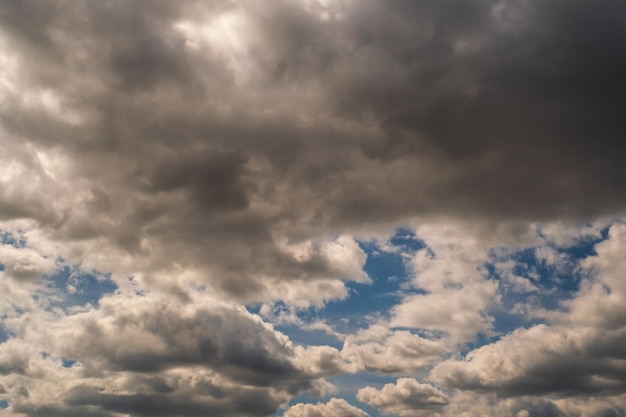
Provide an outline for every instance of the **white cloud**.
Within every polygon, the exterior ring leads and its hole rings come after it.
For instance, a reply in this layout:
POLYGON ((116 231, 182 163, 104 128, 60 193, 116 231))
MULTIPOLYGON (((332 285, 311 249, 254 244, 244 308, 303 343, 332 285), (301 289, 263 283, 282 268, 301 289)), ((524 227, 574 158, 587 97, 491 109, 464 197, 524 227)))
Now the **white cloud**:
POLYGON ((601 239, 602 235, 602 230, 613 222, 607 219, 600 219, 588 224, 580 224, 564 222, 557 222, 544 223, 537 227, 538 231, 545 241, 558 247, 565 247, 574 246, 579 243, 591 240, 601 239))
POLYGON ((211 410, 220 415, 236 415, 242 413, 252 415, 268 415, 296 394, 305 390, 325 394, 333 387, 319 378, 341 372, 343 364, 338 350, 327 346, 294 346, 290 340, 241 306, 213 299, 201 294, 189 302, 182 304, 154 293, 147 293, 140 297, 115 294, 102 298, 97 308, 63 315, 53 314, 23 313, 19 320, 4 322, 16 336, 0 345, 0 371, 2 383, 13 387, 3 396, 8 400, 13 412, 34 416, 48 408, 50 415, 71 415, 92 410, 103 414, 118 412, 141 415, 159 404, 158 415, 175 416, 183 403, 187 405, 187 416, 204 415, 211 410), (63 367, 62 358, 76 363, 70 367, 63 367), (25 390, 29 392, 28 397, 20 394, 25 390))
POLYGON ((561 323, 567 323, 571 326, 591 326, 609 330, 618 330, 626 326, 626 284, 623 277, 626 272, 626 261, 623 254, 626 249, 626 225, 622 223, 615 223, 609 228, 608 239, 595 245, 596 254, 588 257, 580 262, 580 270, 585 278, 581 282, 579 290, 572 299, 563 301, 564 312, 554 312, 550 317, 555 321, 561 323))
POLYGON ((494 266, 498 274, 504 282, 505 288, 519 293, 536 293, 540 290, 533 282, 531 279, 519 275, 514 272, 515 267, 518 265, 515 261, 510 260, 502 262, 498 262, 494 266))
POLYGON ((368 404, 380 410, 386 414, 394 414, 402 417, 415 416, 422 416, 432 415, 434 411, 440 409, 449 403, 449 398, 441 391, 431 385, 420 383, 414 379, 406 378, 402 378, 397 380, 395 384, 385 384, 383 388, 379 390, 369 386, 358 391, 357 396, 358 400, 368 404))
POLYGON ((583 398, 574 398, 556 399, 552 398, 527 396, 511 398, 499 397, 493 394, 457 391, 450 400, 450 404, 443 409, 437 415, 448 417, 474 417, 497 416, 526 417, 604 417, 608 416, 621 417, 626 415, 624 406, 626 400, 623 396, 609 397, 601 396, 594 398, 587 397, 583 398))
POLYGON ((11 278, 19 282, 33 282, 42 278, 43 275, 50 274, 56 270, 55 259, 46 256, 28 247, 17 247, 6 245, 0 245, 0 262, 4 267, 2 274, 4 277, 11 278))
POLYGON ((331 398, 327 403, 307 404, 295 404, 285 411, 284 417, 366 417, 369 415, 366 412, 350 404, 345 400, 338 398, 331 398))
POLYGON ((341 353, 342 357, 351 364, 351 371, 367 370, 394 373, 405 373, 419 370, 433 364, 448 351, 439 341, 432 341, 406 331, 394 331, 381 324, 377 324, 346 337, 341 353))
POLYGON ((626 287, 622 278, 626 270, 623 254, 626 246, 626 225, 616 224, 610 227, 609 238, 595 246, 597 254, 582 260, 581 264, 589 273, 571 300, 563 301, 561 310, 542 312, 550 323, 534 326, 528 329, 518 329, 495 342, 478 348, 467 354, 464 360, 447 360, 437 365, 431 373, 431 378, 444 386, 466 390, 496 392, 504 396, 545 395, 553 393, 564 396, 605 394, 609 395, 622 394, 626 388, 626 362, 621 348, 626 340, 626 311, 623 306, 626 298, 626 287))
POLYGON ((427 243, 428 248, 417 252, 412 261, 413 272, 412 285, 426 293, 406 296, 401 303, 393 308, 392 326, 408 327, 447 332, 455 342, 467 342, 473 340, 477 333, 489 334, 492 329, 492 320, 487 311, 492 306, 498 303, 498 283, 488 279, 483 265, 488 259, 488 247, 468 230, 455 226, 442 226, 438 228, 434 226, 417 229, 417 235, 427 243))

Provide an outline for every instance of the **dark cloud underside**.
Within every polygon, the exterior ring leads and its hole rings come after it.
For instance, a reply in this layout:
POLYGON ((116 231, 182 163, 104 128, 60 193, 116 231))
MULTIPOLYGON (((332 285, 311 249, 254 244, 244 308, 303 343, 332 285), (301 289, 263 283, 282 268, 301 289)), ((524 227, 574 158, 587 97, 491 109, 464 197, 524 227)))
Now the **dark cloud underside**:
MULTIPOLYGON (((0 10, 0 222, 28 235, 30 248, 2 249, 0 264, 8 301, 0 301, 0 312, 18 336, 0 344, 0 373, 13 384, 11 411, 23 416, 219 416, 270 415, 292 396, 306 390, 325 391, 319 379, 349 366, 392 374, 425 369, 450 352, 437 338, 382 326, 346 335, 343 356, 335 348, 296 346, 260 319, 230 305, 198 306, 198 294, 248 306, 283 301, 287 314, 355 294, 345 282, 371 283, 364 269, 366 253, 352 237, 380 236, 401 225, 420 225, 429 239, 428 256, 407 255, 415 265, 397 305, 385 312, 396 325, 449 333, 457 344, 493 329, 488 309, 500 301, 499 284, 484 271, 489 246, 524 238, 534 224, 592 223, 600 218, 619 218, 626 208, 626 117, 626 2, 618 0, 357 0, 66 1, 4 0, 0 10), (56 261, 110 274, 119 291, 87 310, 35 312, 34 287, 57 267, 56 261), (30 383, 41 376, 65 378, 71 372, 90 381, 67 385, 61 398, 32 400, 30 383), (459 237, 457 253, 427 226, 436 222, 467 227, 475 235, 459 237), (21 317, 30 315, 74 328, 62 342, 21 317), (54 343, 55 354, 28 359, 14 340, 27 344, 54 343), (60 366, 61 357, 80 362, 76 367, 60 366), (122 294, 132 294, 132 301, 117 305, 122 294), (170 305, 152 300, 168 293, 170 305), (401 352, 393 357, 379 353, 386 348, 401 352), (203 371, 196 381, 189 375, 190 369, 203 371)), ((537 330, 520 331, 473 352, 475 362, 443 361, 430 376, 447 389, 482 393, 484 402, 503 400, 515 417, 560 415, 568 410, 562 398, 624 395, 626 377, 623 369, 624 313, 615 299, 626 293, 607 265, 619 265, 619 226, 611 227, 611 244, 598 244, 603 255, 582 263, 599 264, 558 308, 574 317, 567 320, 552 311, 556 327, 546 327, 559 346, 543 356, 503 358, 490 350, 520 342, 540 352, 545 346, 531 337, 537 330), (509 374, 490 375, 470 366, 488 357, 509 366, 509 374), (607 332, 567 344, 594 326, 607 332), (605 306, 590 314, 585 305, 605 306)), ((371 406, 403 416, 417 411, 435 413, 462 400, 436 387, 406 377, 379 390, 369 386, 358 394, 371 406)), ((322 405, 294 407, 288 415, 366 414, 351 404, 335 398, 322 405)), ((535 291, 531 278, 515 277, 535 291)))

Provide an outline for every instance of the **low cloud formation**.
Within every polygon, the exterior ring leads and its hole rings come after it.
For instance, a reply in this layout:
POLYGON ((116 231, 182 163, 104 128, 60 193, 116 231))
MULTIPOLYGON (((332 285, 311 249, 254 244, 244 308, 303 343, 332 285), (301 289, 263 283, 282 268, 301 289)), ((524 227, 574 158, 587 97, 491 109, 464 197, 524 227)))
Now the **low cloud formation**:
POLYGON ((75 7, 26 1, 6 3, 1 10, 4 83, 2 87, 3 174, 2 215, 4 219, 31 219, 46 236, 75 249, 77 258, 90 258, 92 244, 135 255, 124 273, 179 266, 199 268, 215 289, 243 301, 273 298, 272 286, 287 281, 305 282, 322 277, 363 280, 354 269, 345 270, 313 247, 305 257, 293 252, 305 240, 317 246, 332 236, 394 225, 416 217, 448 216, 485 221, 580 219, 623 211, 623 171, 618 148, 625 129, 620 114, 620 85, 624 39, 621 4, 605 0, 599 3, 575 2, 443 2, 436 6, 406 2, 274 2, 270 5, 245 2, 215 2, 203 6, 192 2, 136 4, 79 2, 75 7), (581 28, 604 27, 584 37, 581 28))
POLYGON ((113 415, 117 414, 173 416, 181 415, 200 416, 212 410, 216 415, 269 415, 293 395, 306 390, 323 393, 327 385, 321 377, 339 372, 340 363, 328 363, 329 357, 339 357, 339 352, 329 347, 309 347, 305 353, 295 347, 287 337, 241 307, 204 297, 184 306, 153 295, 132 298, 114 295, 100 299, 99 308, 65 316, 51 322, 33 322, 38 316, 24 314, 21 319, 31 324, 28 328, 13 322, 16 337, 0 344, 0 367, 7 389, 3 394, 9 399, 13 412, 33 416, 48 412, 57 414, 97 411, 96 415, 113 415))
POLYGON ((585 395, 611 395, 622 394, 626 389, 626 362, 622 347, 626 341, 626 312, 623 301, 626 297, 626 289, 622 278, 626 270, 626 266, 621 255, 626 247, 626 225, 616 223, 608 230, 608 239, 595 246, 596 254, 585 259, 582 263, 589 275, 580 285, 580 289, 571 300, 563 301, 563 310, 548 315, 552 322, 514 331, 492 344, 481 347, 469 353, 463 361, 450 360, 437 365, 430 375, 434 380, 450 388, 488 392, 494 392, 503 397, 514 396, 555 394, 562 397, 585 395))
POLYGON ((432 416, 483 415, 594 417, 623 416, 626 377, 622 347, 626 340, 625 187, 626 3, 613 0, 483 0, 420 2, 405 0, 351 0, 73 1, 5 0, 0 5, 0 412, 17 416, 271 416, 283 409, 286 416, 367 415, 352 404, 355 397, 370 405, 366 412, 432 416), (399 229, 413 237, 398 244, 399 229), (318 405, 299 395, 318 395, 318 405))
POLYGON ((343 399, 333 398, 326 403, 312 404, 297 404, 291 407, 284 413, 284 417, 365 417, 369 416, 366 412, 350 404, 343 399))
POLYGON ((357 394, 357 398, 361 401, 381 410, 386 414, 394 414, 400 416, 430 415, 432 410, 436 410, 441 408, 449 403, 449 398, 442 392, 436 388, 430 385, 420 383, 414 379, 406 378, 401 378, 394 384, 387 384, 380 390, 370 387, 366 387, 360 390, 357 394))
POLYGON ((623 332, 613 332, 608 334, 602 331, 587 329, 567 330, 540 325, 527 330, 522 329, 509 334, 494 344, 481 347, 470 353, 463 362, 452 361, 440 363, 433 371, 432 378, 447 387, 468 390, 495 392, 502 396, 544 395, 553 394, 564 396, 595 394, 613 394, 623 392, 626 387, 622 363, 624 359, 620 351, 626 336, 623 332))
POLYGON ((402 303, 394 307, 391 324, 395 326, 419 328, 448 333, 454 341, 465 342, 473 341, 479 333, 486 334, 492 332, 492 319, 486 311, 498 301, 498 283, 488 279, 486 270, 483 266, 488 260, 488 248, 482 240, 469 231, 457 226, 438 225, 437 227, 423 227, 417 230, 428 248, 415 254, 410 264, 413 276, 412 285, 423 293, 407 295, 402 303))
POLYGON ((386 326, 379 324, 364 330, 359 331, 355 334, 346 337, 341 354, 344 359, 351 363, 354 371, 364 370, 377 371, 388 373, 399 373, 415 371, 425 368, 434 363, 446 353, 446 349, 441 342, 429 340, 407 331, 392 331, 386 326))

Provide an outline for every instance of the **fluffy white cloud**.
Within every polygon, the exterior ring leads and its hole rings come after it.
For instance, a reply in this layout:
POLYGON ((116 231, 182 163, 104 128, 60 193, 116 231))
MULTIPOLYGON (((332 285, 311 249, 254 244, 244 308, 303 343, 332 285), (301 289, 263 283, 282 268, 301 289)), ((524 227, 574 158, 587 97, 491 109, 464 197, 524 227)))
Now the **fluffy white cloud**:
POLYGON ((530 396, 510 398, 504 398, 496 395, 483 393, 479 395, 475 392, 457 392, 446 407, 439 413, 433 414, 448 417, 473 417, 496 416, 527 417, 603 417, 608 416, 623 417, 626 413, 623 405, 625 400, 624 396, 588 398, 583 399, 577 398, 556 399, 543 397, 530 396))
POLYGON ((626 226, 617 223, 610 228, 609 239, 596 245, 596 254, 580 262, 588 272, 588 276, 581 284, 579 290, 572 299, 563 302, 563 310, 544 313, 552 322, 525 329, 519 329, 503 337, 498 341, 471 351, 463 361, 449 360, 437 365, 431 373, 432 379, 447 387, 479 391, 493 391, 505 396, 542 395, 553 393, 563 396, 607 394, 612 395, 623 393, 626 388, 626 359, 621 348, 626 340, 626 312, 623 308, 626 291, 622 277, 626 270, 622 255, 626 244, 626 226))
POLYGON ((397 380, 395 384, 387 384, 380 390, 368 386, 358 391, 357 396, 359 400, 368 404, 380 410, 386 414, 393 414, 404 417, 409 416, 432 415, 433 411, 440 409, 449 403, 449 398, 441 391, 431 385, 420 383, 414 379, 406 378, 402 378, 397 380))
POLYGON ((6 244, 0 246, 0 262, 3 266, 2 277, 11 278, 17 281, 31 282, 40 279, 43 275, 51 273, 56 270, 55 259, 52 259, 30 248, 24 247, 16 247, 6 244))
POLYGON ((626 326, 626 283, 623 277, 626 273, 626 260, 623 254, 626 249, 626 224, 618 223, 611 226, 609 230, 608 239, 595 245, 596 255, 586 258, 580 265, 591 276, 581 284, 581 289, 577 296, 564 304, 568 309, 568 315, 559 318, 573 323, 595 326, 602 328, 617 329, 626 326))
POLYGON ((618 351, 625 338, 624 332, 607 334, 590 328, 566 329, 550 326, 540 325, 527 329, 519 329, 492 344, 481 347, 469 353, 463 361, 451 360, 443 362, 436 366, 430 375, 432 379, 447 387, 479 391, 494 391, 506 396, 541 395, 552 393, 569 396, 580 394, 610 393, 619 392, 626 388, 626 380, 623 375, 626 370, 626 363, 618 351))
POLYGON ((599 219, 587 224, 555 221, 556 222, 544 223, 538 227, 539 234, 549 243, 561 247, 573 246, 578 243, 601 238, 603 229, 611 224, 613 220, 607 219, 599 219))
POLYGON ((18 415, 36 416, 47 413, 51 415, 69 415, 92 412, 94 416, 123 414, 171 416, 180 415, 181 406, 189 416, 204 415, 208 412, 225 416, 270 414, 293 395, 305 390, 324 394, 330 385, 319 378, 341 371, 342 361, 338 350, 324 346, 303 348, 292 344, 290 340, 241 306, 216 300, 201 293, 189 303, 178 303, 157 294, 147 293, 140 297, 115 294, 102 298, 97 308, 61 316, 24 313, 19 320, 6 322, 15 336, 0 345, 0 382, 11 387, 1 395, 9 402, 11 411, 18 415))
POLYGON ((296 404, 287 409, 283 415, 286 417, 365 417, 369 416, 366 412, 350 404, 345 400, 338 398, 332 398, 327 403, 307 404, 296 404))
POLYGON ((416 253, 411 263, 413 276, 412 285, 426 293, 405 296, 401 304, 394 307, 391 325, 446 332, 457 342, 467 342, 473 340, 478 333, 489 334, 492 329, 492 319, 486 310, 498 302, 498 283, 487 278, 487 271, 482 267, 488 258, 488 246, 469 230, 456 226, 441 225, 440 229, 434 226, 426 227, 417 230, 418 235, 429 247, 416 253))
POLYGON ((448 350, 439 342, 426 339, 406 331, 393 331, 381 324, 377 324, 346 337, 341 353, 343 358, 351 363, 351 369, 355 371, 364 370, 379 371, 391 373, 404 373, 419 370, 435 363, 448 350))
MULTIPOLYGON (((27 246, 8 244, 0 244, 0 314, 6 322, 19 315, 19 311, 33 311, 37 309, 37 302, 32 297, 39 292, 39 297, 47 300, 50 292, 45 289, 44 275, 57 273, 62 264, 57 265, 55 257, 46 254, 27 246)), ((13 239, 13 234, 7 233, 2 238, 13 239)))

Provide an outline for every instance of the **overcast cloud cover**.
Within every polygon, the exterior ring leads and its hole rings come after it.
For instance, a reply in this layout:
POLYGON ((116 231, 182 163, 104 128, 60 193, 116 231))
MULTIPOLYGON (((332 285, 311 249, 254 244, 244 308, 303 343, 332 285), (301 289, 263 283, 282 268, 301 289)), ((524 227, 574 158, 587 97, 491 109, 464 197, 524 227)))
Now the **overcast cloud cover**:
POLYGON ((3 0, 0 9, 0 415, 26 417, 262 416, 311 417, 421 416, 626 417, 626 116, 626 2, 615 0, 295 0, 118 1, 3 0))

